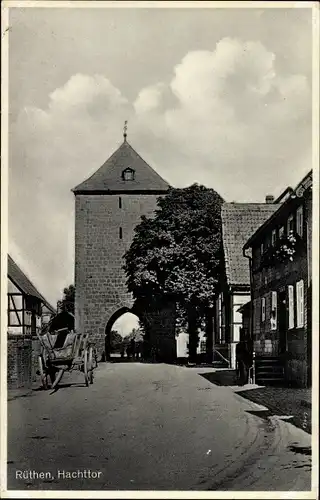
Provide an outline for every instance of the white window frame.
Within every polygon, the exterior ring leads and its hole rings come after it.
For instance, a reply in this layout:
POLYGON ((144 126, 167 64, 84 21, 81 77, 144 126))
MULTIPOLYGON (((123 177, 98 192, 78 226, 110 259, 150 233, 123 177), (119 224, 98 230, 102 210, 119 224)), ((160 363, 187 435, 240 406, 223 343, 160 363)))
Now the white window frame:
POLYGON ((304 326, 304 284, 303 280, 301 280, 296 283, 296 301, 297 321, 297 328, 303 328, 304 326))
POLYGON ((301 237, 303 236, 303 205, 300 205, 297 210, 296 213, 296 230, 297 234, 301 237))
POLYGON ((279 229, 279 239, 281 239, 284 235, 285 231, 285 227, 283 226, 282 225, 279 229))
POLYGON ((261 300, 261 322, 264 323, 266 318, 266 301, 265 297, 262 297, 261 300))
POLYGON ((272 246, 274 246, 276 242, 277 238, 277 233, 276 229, 273 229, 271 235, 271 242, 272 246))
POLYGON ((271 313, 270 320, 271 330, 277 330, 277 293, 276 291, 272 291, 271 294, 271 313))
POLYGON ((295 328, 295 322, 294 313, 295 309, 294 304, 294 286, 292 285, 288 285, 288 329, 292 329, 295 328))

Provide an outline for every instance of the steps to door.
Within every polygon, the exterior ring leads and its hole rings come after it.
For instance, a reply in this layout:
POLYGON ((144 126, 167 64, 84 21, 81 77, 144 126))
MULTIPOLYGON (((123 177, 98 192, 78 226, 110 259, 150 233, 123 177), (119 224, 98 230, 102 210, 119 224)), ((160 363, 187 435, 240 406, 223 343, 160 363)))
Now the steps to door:
POLYGON ((275 384, 279 384, 285 382, 285 376, 284 365, 282 361, 279 357, 255 357, 255 377, 256 383, 260 385, 275 384))

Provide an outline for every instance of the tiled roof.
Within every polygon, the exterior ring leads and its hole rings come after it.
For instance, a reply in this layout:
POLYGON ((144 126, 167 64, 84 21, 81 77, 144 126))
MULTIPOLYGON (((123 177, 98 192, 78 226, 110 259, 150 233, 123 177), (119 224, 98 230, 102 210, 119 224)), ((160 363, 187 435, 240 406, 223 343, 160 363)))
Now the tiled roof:
POLYGON ((18 289, 22 291, 24 294, 33 296, 41 300, 42 303, 51 311, 55 313, 55 308, 52 307, 38 291, 32 283, 10 256, 8 254, 8 267, 7 272, 8 276, 18 289))
POLYGON ((169 188, 168 183, 160 177, 160 175, 148 165, 130 145, 126 140, 122 144, 102 166, 89 178, 73 189, 74 194, 97 192, 139 192, 143 191, 158 192, 166 192, 169 188), (124 180, 121 173, 128 168, 135 170, 134 180, 124 180))
POLYGON ((243 256, 243 246, 251 235, 279 208, 280 204, 252 203, 225 203, 222 207, 222 230, 226 272, 227 281, 229 285, 250 285, 249 260, 243 256))

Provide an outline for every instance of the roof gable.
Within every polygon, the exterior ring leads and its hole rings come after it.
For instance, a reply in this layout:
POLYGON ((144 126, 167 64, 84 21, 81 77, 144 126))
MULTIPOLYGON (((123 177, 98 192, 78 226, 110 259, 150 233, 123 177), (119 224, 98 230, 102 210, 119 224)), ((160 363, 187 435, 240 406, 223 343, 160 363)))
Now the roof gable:
POLYGON ((12 258, 8 254, 8 266, 7 273, 8 277, 15 286, 23 293, 27 295, 30 295, 39 299, 50 311, 55 313, 55 310, 38 291, 26 275, 22 271, 12 258))
POLYGON ((248 259, 243 256, 243 246, 251 235, 279 208, 279 204, 251 203, 224 203, 222 207, 222 233, 227 283, 230 285, 250 285, 250 276, 248 259))
POLYGON ((73 189, 74 194, 118 192, 116 193, 138 192, 163 193, 167 192, 170 186, 154 169, 149 166, 131 146, 126 140, 122 144, 112 155, 93 175, 73 189), (124 178, 123 172, 129 170, 134 171, 134 179, 126 180, 124 178))
POLYGON ((290 205, 291 202, 296 203, 296 197, 300 198, 304 196, 304 193, 311 189, 312 189, 313 177, 312 170, 310 170, 305 176, 298 184, 295 189, 289 188, 290 190, 289 196, 285 198, 281 204, 277 204, 277 210, 276 210, 250 235, 245 243, 245 248, 249 248, 252 244, 257 238, 269 225, 277 216, 281 214, 283 210, 290 205))

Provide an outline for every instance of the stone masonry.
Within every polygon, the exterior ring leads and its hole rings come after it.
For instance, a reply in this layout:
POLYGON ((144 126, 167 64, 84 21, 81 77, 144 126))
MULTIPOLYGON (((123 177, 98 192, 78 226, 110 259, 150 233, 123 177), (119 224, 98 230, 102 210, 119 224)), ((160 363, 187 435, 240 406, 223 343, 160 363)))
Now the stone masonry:
POLYGON ((76 329, 90 334, 94 339, 100 352, 104 351, 105 333, 105 328, 108 321, 118 310, 124 307, 131 309, 133 305, 133 300, 126 287, 126 277, 122 268, 124 263, 123 255, 130 246, 133 236, 135 227, 140 221, 141 215, 152 216, 157 202, 157 195, 121 195, 121 208, 119 208, 119 195, 88 195, 76 196, 75 254, 76 320, 76 329), (122 239, 119 238, 120 230, 122 230, 122 239))
POLYGON ((8 336, 7 349, 8 353, 7 380, 9 389, 15 389, 23 387, 31 387, 32 371, 32 342, 31 337, 20 335, 15 335, 11 334, 8 336))

